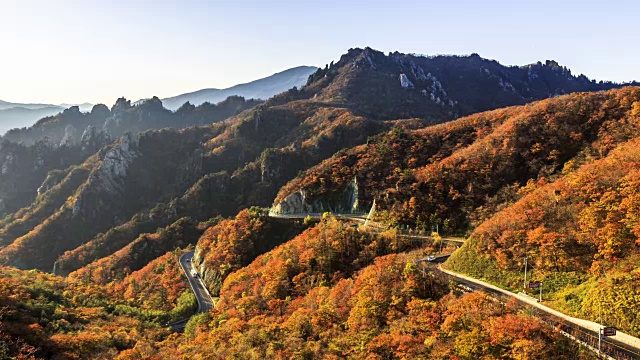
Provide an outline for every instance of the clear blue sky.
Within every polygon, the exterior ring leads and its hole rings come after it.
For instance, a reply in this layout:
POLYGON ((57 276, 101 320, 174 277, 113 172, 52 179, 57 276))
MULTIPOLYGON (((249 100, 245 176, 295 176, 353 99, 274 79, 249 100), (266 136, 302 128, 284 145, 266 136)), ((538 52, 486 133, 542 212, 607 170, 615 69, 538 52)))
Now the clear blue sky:
POLYGON ((323 65, 340 57, 348 48, 369 46, 379 50, 436 54, 469 54, 474 52, 508 65, 521 65, 541 60, 554 59, 572 69, 575 74, 583 73, 591 78, 617 81, 640 80, 639 1, 603 1, 454 1, 403 0, 336 1, 273 0, 269 1, 144 1, 0 0, 0 99, 18 102, 74 103, 85 102, 112 104, 117 97, 124 96, 134 100, 154 95, 165 97, 208 87, 222 88, 268 75, 298 65, 323 65))

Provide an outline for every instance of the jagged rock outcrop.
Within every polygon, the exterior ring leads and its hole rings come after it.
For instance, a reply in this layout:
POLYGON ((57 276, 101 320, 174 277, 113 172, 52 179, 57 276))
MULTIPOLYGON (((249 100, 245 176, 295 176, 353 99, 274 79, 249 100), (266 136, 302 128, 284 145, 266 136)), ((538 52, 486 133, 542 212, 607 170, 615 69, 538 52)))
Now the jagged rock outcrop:
POLYGON ((90 113, 92 117, 101 119, 109 117, 111 114, 111 112, 107 106, 103 104, 98 104, 94 105, 90 113))
POLYGON ((333 213, 350 213, 359 211, 359 202, 358 198, 359 194, 357 179, 355 178, 341 191, 326 195, 327 196, 313 198, 309 196, 307 192, 303 189, 289 195, 281 202, 272 207, 270 213, 277 215, 295 214, 316 213, 332 212, 333 213))
POLYGON ((111 113, 123 112, 132 108, 131 101, 126 99, 127 98, 117 98, 116 103, 112 106, 111 111, 111 113))
POLYGON ((1 167, 0 168, 0 173, 3 174, 8 174, 11 170, 11 169, 15 162, 15 156, 10 153, 5 156, 5 157, 1 167))
POLYGON ((119 116, 115 115, 114 116, 108 117, 105 121, 102 127, 102 130, 107 133, 111 135, 117 133, 119 130, 121 126, 121 119, 119 116))
POLYGON ((68 172, 56 170, 48 173, 47 176, 41 186, 37 189, 37 193, 39 196, 42 195, 58 184, 64 179, 68 172))
POLYGON ((124 179, 127 174, 127 170, 129 166, 135 159, 141 155, 136 149, 138 144, 139 136, 128 134, 122 138, 121 142, 105 152, 102 159, 102 165, 95 171, 91 175, 89 181, 89 188, 84 191, 77 197, 73 205, 72 211, 73 217, 91 212, 95 212, 95 203, 90 201, 85 201, 84 193, 90 193, 91 195, 100 194, 100 196, 122 196, 124 189, 124 179))
POLYGON ((402 73, 399 77, 400 83, 403 88, 413 88, 414 86, 412 82, 410 81, 406 75, 407 74, 402 73))
POLYGON ((64 110, 62 114, 66 116, 81 116, 82 114, 80 110, 79 106, 72 106, 64 110))
POLYGON ((72 146, 75 144, 77 135, 77 130, 70 124, 65 127, 65 132, 63 137, 60 143, 60 146, 72 146))
POLYGON ((83 151, 89 148, 95 148, 96 145, 109 143, 111 141, 111 137, 107 132, 98 130, 95 126, 89 125, 84 131, 80 139, 80 145, 83 151))
POLYGON ((281 154, 279 150, 269 149, 263 153, 260 160, 260 165, 261 181, 263 182, 270 181, 274 179, 278 179, 281 175, 281 166, 283 166, 281 154))

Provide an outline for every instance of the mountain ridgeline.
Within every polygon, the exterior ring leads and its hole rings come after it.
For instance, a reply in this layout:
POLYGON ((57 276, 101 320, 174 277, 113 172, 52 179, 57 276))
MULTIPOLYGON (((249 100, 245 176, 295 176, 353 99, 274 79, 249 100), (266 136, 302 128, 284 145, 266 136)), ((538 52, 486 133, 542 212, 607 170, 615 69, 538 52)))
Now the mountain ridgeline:
POLYGON ((14 142, 29 145, 41 140, 46 140, 56 146, 72 146, 81 142, 82 137, 92 132, 100 132, 114 140, 128 132, 137 133, 154 129, 169 128, 180 129, 192 126, 199 126, 221 121, 261 102, 257 100, 246 100, 242 97, 236 96, 231 96, 216 104, 206 103, 196 106, 186 102, 176 111, 167 110, 157 97, 143 101, 133 106, 129 100, 122 98, 118 99, 111 109, 102 104, 96 105, 87 113, 81 112, 79 106, 74 106, 67 109, 55 116, 43 118, 31 127, 9 130, 2 139, 14 142))
POLYGON ((415 262, 433 249, 421 239, 398 236, 394 229, 380 233, 363 232, 329 215, 297 221, 268 217, 267 206, 289 212, 368 210, 375 199, 377 222, 427 231, 439 224, 442 234, 471 236, 445 265, 514 288, 521 257, 530 256, 533 275, 544 280, 546 293, 567 312, 594 318, 594 303, 584 294, 616 296, 625 307, 606 309, 606 315, 632 334, 640 334, 640 325, 631 309, 637 309, 638 216, 638 132, 640 128, 640 88, 588 80, 551 61, 520 67, 507 67, 475 55, 434 57, 380 52, 368 49, 351 49, 337 61, 311 73, 304 86, 292 88, 263 102, 232 97, 219 104, 184 105, 170 112, 157 97, 134 105, 122 98, 110 109, 99 104, 86 114, 74 107, 25 129, 10 131, 0 145, 0 264, 0 314, 9 318, 11 327, 0 322, 0 334, 11 355, 40 351, 41 356, 147 358, 198 357, 251 358, 514 358, 526 353, 554 359, 591 358, 557 331, 512 303, 501 304, 478 293, 463 295, 435 272, 424 272, 415 262), (212 311, 195 316, 186 327, 184 336, 171 336, 157 325, 193 312, 197 305, 181 275, 178 259, 183 249, 195 247, 193 264, 218 303, 212 311), (19 308, 11 292, 15 287, 31 306, 19 308), (105 322, 137 331, 97 331, 105 322), (60 276, 20 270, 37 269, 60 276), (24 279, 35 273, 39 281, 24 279))
POLYGON ((295 87, 300 88, 306 84, 310 75, 316 72, 318 69, 314 67, 304 66, 299 66, 275 74, 268 77, 256 80, 245 84, 241 84, 225 89, 204 89, 189 93, 163 99, 163 104, 167 109, 176 110, 186 102, 196 105, 200 105, 206 102, 214 104, 224 100, 230 96, 241 96, 248 99, 267 99, 295 87))
POLYGON ((613 83, 590 80, 584 75, 574 76, 570 70, 551 60, 524 66, 504 66, 496 61, 484 59, 476 54, 468 56, 426 56, 402 54, 397 52, 387 55, 368 48, 351 50, 341 58, 339 62, 320 70, 311 77, 309 91, 323 88, 319 95, 319 99, 347 104, 357 113, 375 118, 406 118, 417 117, 433 122, 439 122, 478 112, 526 103, 573 92, 605 90, 621 86, 613 83))
MULTIPOLYGON (((309 76, 318 69, 314 67, 298 66, 275 74, 271 76, 244 84, 237 85, 224 89, 204 89, 168 98, 162 100, 165 108, 173 111, 177 110, 187 102, 197 106, 205 103, 217 104, 230 97, 239 96, 248 99, 266 99, 294 87, 301 87, 305 85, 309 76)), ((87 103, 76 105, 62 104, 58 105, 46 104, 26 104, 14 103, 0 100, 0 136, 11 129, 29 127, 39 119, 56 115, 69 108, 78 107, 81 112, 91 112, 93 105, 87 103)), ((139 104, 151 99, 146 99, 135 102, 139 104)))
MULTIPOLYGON (((14 103, 0 100, 0 136, 10 129, 26 127, 30 126, 40 119, 46 117, 53 116, 74 105, 28 104, 14 103)), ((79 106, 82 111, 89 111, 92 105, 88 104, 81 104, 79 106)))
MULTIPOLYGON (((8 133, 3 144, 5 177, 16 176, 11 166, 24 165, 23 175, 0 193, 6 215, 0 227, 0 262, 25 269, 36 268, 67 275, 132 244, 142 234, 166 227, 185 217, 201 222, 217 216, 232 216, 248 206, 269 206, 283 186, 299 174, 344 149, 365 144, 370 137, 390 131, 411 133, 430 124, 447 122, 461 115, 509 105, 515 105, 568 92, 607 89, 618 85, 590 81, 584 77, 575 77, 566 69, 552 62, 524 67, 507 67, 475 55, 464 57, 450 56, 426 57, 393 53, 388 55, 368 49, 351 49, 339 61, 311 74, 305 87, 288 90, 259 105, 236 97, 216 105, 184 105, 174 113, 165 109, 156 97, 136 106, 121 98, 112 109, 97 105, 89 115, 72 108, 56 117, 44 119, 31 128, 8 133), (74 149, 90 149, 70 160, 44 160, 33 154, 34 163, 23 164, 13 152, 4 148, 39 154, 74 149), (87 139, 100 139, 93 148, 83 146, 87 139), (175 129, 146 131, 166 127, 175 129)), ((469 135, 458 138, 438 134, 448 146, 434 147, 441 156, 479 135, 473 129, 462 127, 459 132, 469 135)), ((143 258, 118 276, 125 276, 153 259, 152 255, 137 254, 143 258)), ((354 173, 332 181, 352 181, 354 173)), ((173 250, 172 243, 164 241, 163 250, 173 250)), ((406 151, 393 146, 391 153, 406 151)), ((340 153, 331 159, 340 159, 345 153, 340 153)), ((471 120, 459 120, 460 125, 471 120)))
MULTIPOLYGON (((13 212, 27 205, 36 199, 38 188, 45 189, 52 183, 45 180, 49 171, 65 171, 69 166, 79 165, 101 148, 110 144, 126 133, 135 134, 153 129, 169 128, 180 129, 188 127, 219 122, 261 103, 257 100, 246 100, 241 97, 231 97, 216 105, 206 103, 197 107, 187 103, 174 112, 165 109, 157 97, 133 107, 127 99, 119 99, 111 109, 103 105, 95 105, 90 113, 82 113, 78 107, 72 107, 55 116, 44 118, 31 127, 11 130, 0 141, 0 216, 13 212)), ((53 176, 48 179, 57 178, 53 176)))

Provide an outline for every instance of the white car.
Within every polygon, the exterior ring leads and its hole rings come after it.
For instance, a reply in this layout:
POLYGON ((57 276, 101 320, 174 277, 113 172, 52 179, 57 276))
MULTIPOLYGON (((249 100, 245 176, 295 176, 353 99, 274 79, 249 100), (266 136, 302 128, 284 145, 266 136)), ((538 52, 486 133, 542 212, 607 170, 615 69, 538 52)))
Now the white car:
POLYGON ((427 261, 430 262, 436 261, 434 260, 436 259, 435 256, 431 255, 427 257, 427 261))
POLYGON ((198 277, 198 273, 193 269, 192 268, 191 272, 190 272, 193 277, 198 277))

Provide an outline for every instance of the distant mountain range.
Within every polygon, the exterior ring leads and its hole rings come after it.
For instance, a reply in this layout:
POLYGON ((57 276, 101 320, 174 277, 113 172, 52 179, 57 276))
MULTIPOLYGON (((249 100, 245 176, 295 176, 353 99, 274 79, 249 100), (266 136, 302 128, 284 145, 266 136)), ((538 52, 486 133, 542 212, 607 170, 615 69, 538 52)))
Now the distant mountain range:
MULTIPOLYGON (((165 108, 174 111, 187 102, 197 106, 206 102, 217 104, 232 96, 240 96, 246 99, 267 99, 295 87, 299 88, 305 85, 310 75, 316 72, 319 68, 306 66, 299 66, 275 74, 271 76, 253 81, 245 84, 241 84, 225 89, 204 89, 193 92, 172 97, 162 100, 165 108)), ((58 105, 46 104, 26 104, 14 103, 0 100, 0 136, 11 129, 31 126, 40 119, 58 114, 64 110, 73 106, 78 106, 81 112, 90 112, 94 105, 88 103, 80 104, 62 104, 58 105)), ((143 103, 146 99, 135 103, 143 103)))
POLYGON ((84 112, 89 112, 93 105, 86 103, 77 105, 69 104, 51 105, 53 104, 30 104, 14 103, 0 100, 0 135, 11 129, 31 126, 37 121, 42 118, 52 116, 58 114, 67 108, 74 106, 79 106, 79 109, 84 112))
POLYGON ((35 109, 39 109, 54 106, 56 105, 44 104, 30 104, 14 103, 0 100, 0 110, 5 110, 13 108, 35 109))
POLYGON ((222 101, 230 96, 241 96, 247 99, 261 99, 265 100, 294 87, 300 88, 306 84, 309 76, 316 72, 319 68, 307 66, 299 66, 275 74, 265 78, 260 79, 244 84, 236 85, 232 87, 224 89, 204 89, 168 98, 162 100, 165 107, 171 110, 175 110, 187 102, 197 106, 205 102, 215 104, 222 101))

